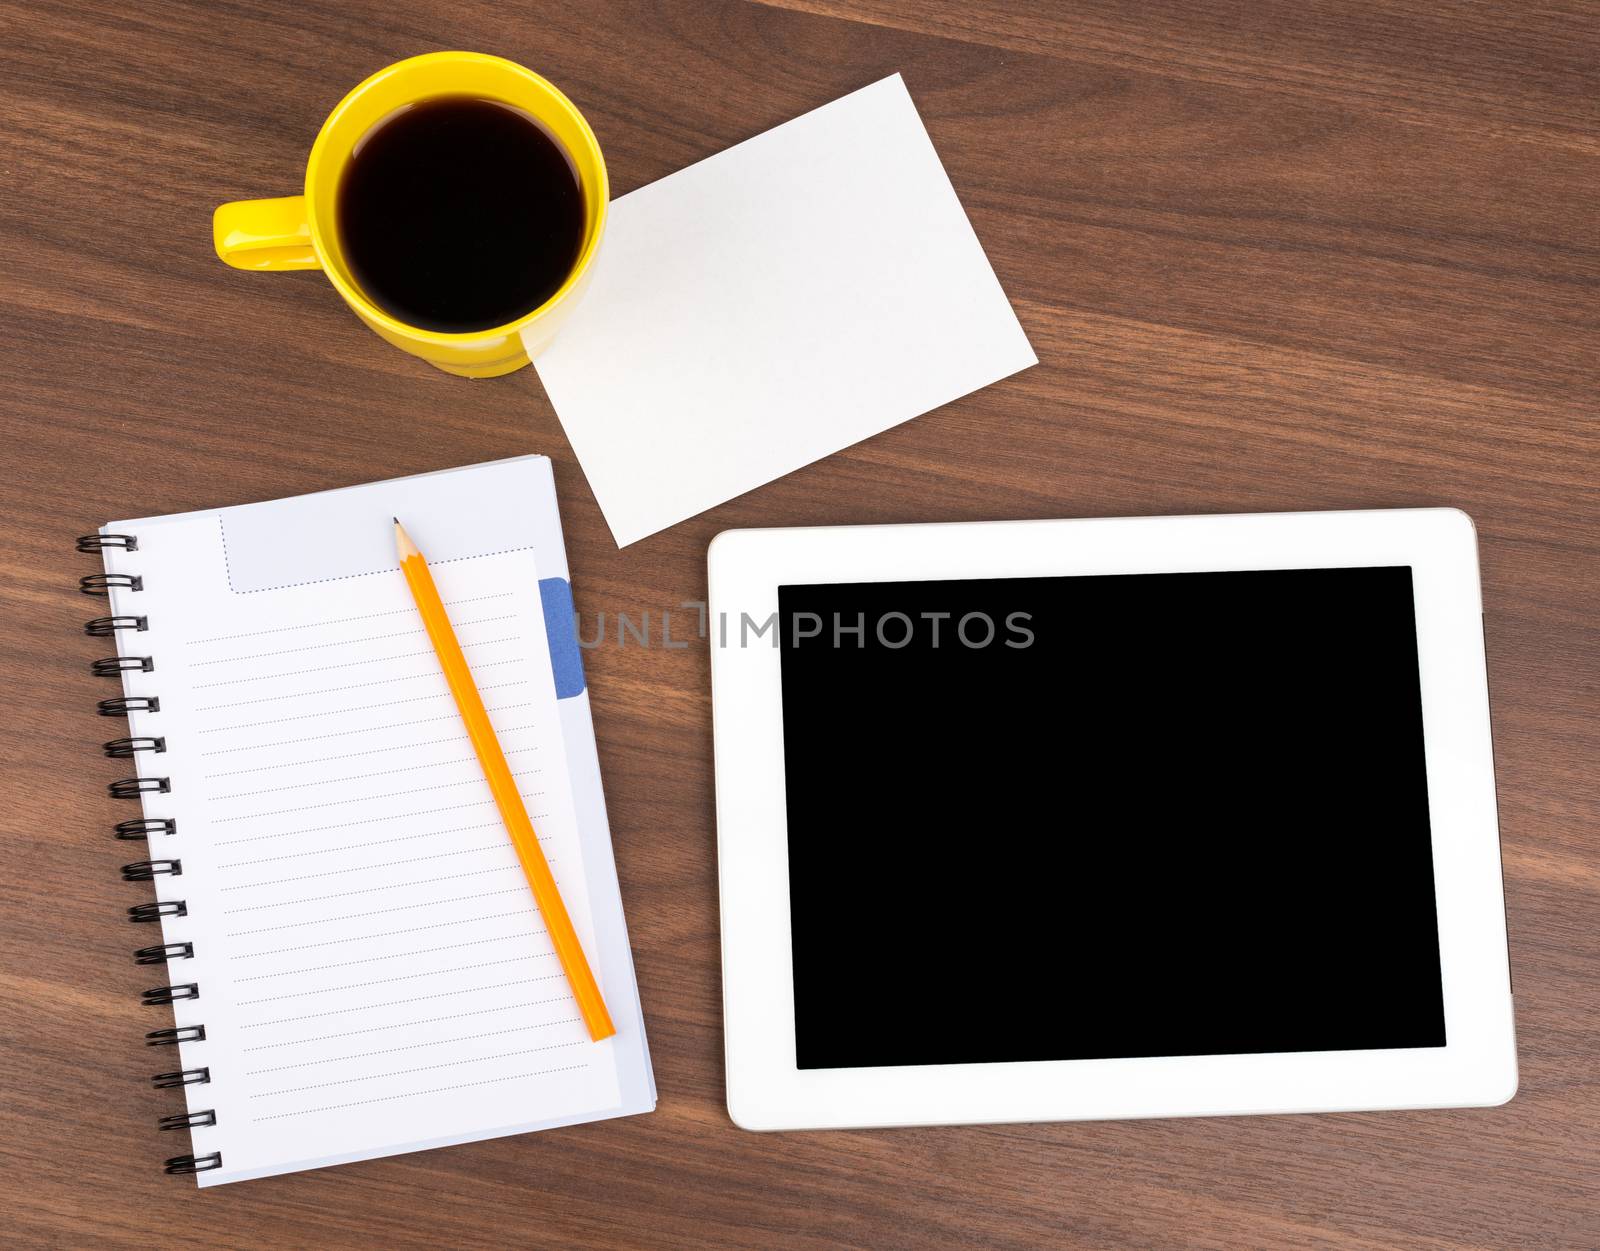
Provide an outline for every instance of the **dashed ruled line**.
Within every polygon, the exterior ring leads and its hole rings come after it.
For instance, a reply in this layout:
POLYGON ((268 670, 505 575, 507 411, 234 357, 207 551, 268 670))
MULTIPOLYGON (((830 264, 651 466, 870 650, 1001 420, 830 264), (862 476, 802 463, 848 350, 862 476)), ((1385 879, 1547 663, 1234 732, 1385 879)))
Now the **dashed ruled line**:
POLYGON ((252 1100, 367 1081, 371 1081, 454 1067, 462 1067, 558 1049, 564 1049, 583 1045, 586 1040, 581 1040, 522 1049, 508 1053, 464 1058, 395 1071, 369 1074, 271 1091, 256 1092, 251 1095, 252 1100))
MULTIPOLYGON (((295 654, 313 650, 319 650, 421 634, 425 632, 422 626, 410 629, 371 636, 362 636, 355 638, 260 653, 190 662, 190 668, 227 664, 237 664, 284 655, 295 654)), ((478 624, 517 619, 517 613, 451 623, 459 630, 478 624)))
MULTIPOLYGON (((419 674, 401 675, 373 681, 331 688, 322 688, 282 695, 236 700, 226 704, 197 707, 196 712, 209 712, 265 702, 276 702, 288 699, 297 699, 377 686, 387 686, 398 682, 423 678, 432 678, 443 681, 442 674, 437 670, 426 670, 419 674)), ((511 664, 525 663, 522 657, 475 666, 474 671, 511 664)), ((316 715, 341 715, 352 710, 346 709, 324 710, 316 715)))
MULTIPOLYGON (((397 774, 418 772, 423 769, 477 763, 479 758, 475 756, 435 762, 420 762, 367 773, 288 784, 281 786, 211 796, 211 801, 216 802, 288 791, 316 786, 335 785, 397 774)), ((540 750, 536 745, 503 752, 506 756, 540 750)), ((530 772, 543 772, 537 769, 530 772)))
POLYGON ((583 1064, 542 1070, 450 1086, 356 1101, 252 1118, 253 1123, 344 1109, 362 1105, 415 1097, 428 1094, 449 1092, 479 1086, 585 1069, 590 1066, 583 1064))
MULTIPOLYGON (((449 697, 448 689, 427 695, 334 710, 326 710, 255 722, 201 729, 195 732, 205 734, 255 728, 262 726, 369 710, 449 697)), ((480 694, 485 691, 504 689, 528 684, 527 678, 506 683, 479 687, 480 694)), ((226 708, 232 705, 221 705, 216 708, 226 708)), ((345 731, 344 733, 353 733, 365 731, 345 731)))
MULTIPOLYGON (((377 798, 396 798, 406 795, 471 784, 487 784, 481 775, 474 778, 399 791, 385 792, 380 795, 368 795, 328 801, 286 809, 240 814, 230 817, 214 819, 213 823, 218 825, 237 821, 258 819, 355 803, 365 803, 377 798)), ((529 776, 542 770, 532 770, 512 774, 512 778, 529 776)), ((391 814, 388 819, 398 819, 406 814, 391 814)), ((536 796, 544 792, 533 792, 536 796)))
MULTIPOLYGON (((191 640, 185 645, 189 646, 299 630, 320 628, 331 625, 417 612, 413 605, 404 608, 375 613, 241 633, 191 640)), ((508 597, 515 593, 507 591, 488 595, 443 601, 447 607, 508 597)))
MULTIPOLYGON (((309 765, 320 764, 378 754, 393 754, 426 746, 469 741, 469 737, 464 733, 447 737, 406 744, 392 745, 356 752, 291 761, 215 773, 205 775, 207 780, 258 772, 275 772, 309 765)), ((522 726, 507 727, 498 731, 498 735, 503 736, 529 729, 540 728, 536 723, 522 726)))
MULTIPOLYGON (((459 712, 453 712, 401 723, 388 722, 377 725, 310 736, 298 736, 289 740, 281 740, 265 743, 243 745, 200 752, 199 756, 210 756, 248 751, 256 751, 274 747, 321 741, 329 738, 344 737, 429 723, 441 720, 459 720, 459 712)), ((517 704, 503 705, 486 709, 490 714, 533 706, 537 701, 526 701, 517 704)), ((422 699, 443 698, 442 694, 400 701, 396 703, 417 702, 422 699)), ((526 681, 502 685, 525 685, 526 681)), ((297 720, 306 718, 296 717, 282 720, 297 720)), ((366 707, 379 707, 390 706, 381 704, 366 707)), ((226 728, 251 728, 247 727, 225 727, 226 728)), ((497 689, 490 687, 479 690, 497 689)), ((350 711, 363 711, 359 708, 350 711)), ((324 714, 307 714, 313 716, 324 714)))

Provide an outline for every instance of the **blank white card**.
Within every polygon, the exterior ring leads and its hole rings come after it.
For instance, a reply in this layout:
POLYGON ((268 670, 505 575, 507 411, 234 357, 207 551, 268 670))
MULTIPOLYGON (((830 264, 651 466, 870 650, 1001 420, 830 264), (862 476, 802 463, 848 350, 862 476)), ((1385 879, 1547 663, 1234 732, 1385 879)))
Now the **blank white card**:
POLYGON ((1038 362, 959 202, 900 76, 894 75, 616 200, 590 291, 536 366, 618 544, 625 545, 1038 362))

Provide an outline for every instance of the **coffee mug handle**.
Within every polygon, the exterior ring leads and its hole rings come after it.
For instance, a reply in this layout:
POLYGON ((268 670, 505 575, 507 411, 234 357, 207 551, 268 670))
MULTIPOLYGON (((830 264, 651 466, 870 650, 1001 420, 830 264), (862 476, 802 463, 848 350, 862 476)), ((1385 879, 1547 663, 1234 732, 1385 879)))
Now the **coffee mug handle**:
POLYGON ((213 213, 213 240, 218 257, 232 267, 249 270, 275 271, 320 269, 321 265, 313 249, 305 196, 298 196, 238 201, 222 204, 213 213))

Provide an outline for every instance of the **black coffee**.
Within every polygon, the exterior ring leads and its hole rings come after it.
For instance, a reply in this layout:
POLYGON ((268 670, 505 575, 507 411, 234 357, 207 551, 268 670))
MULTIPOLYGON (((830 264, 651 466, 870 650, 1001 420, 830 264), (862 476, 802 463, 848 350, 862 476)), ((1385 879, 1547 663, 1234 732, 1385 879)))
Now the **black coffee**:
POLYGON ((375 304, 407 324, 446 333, 471 332, 505 324, 537 308, 559 289, 576 262, 584 231, 584 204, 578 179, 568 155, 534 119, 513 107, 474 97, 447 97, 416 104, 380 123, 359 142, 339 187, 338 222, 344 253, 355 281, 375 304))

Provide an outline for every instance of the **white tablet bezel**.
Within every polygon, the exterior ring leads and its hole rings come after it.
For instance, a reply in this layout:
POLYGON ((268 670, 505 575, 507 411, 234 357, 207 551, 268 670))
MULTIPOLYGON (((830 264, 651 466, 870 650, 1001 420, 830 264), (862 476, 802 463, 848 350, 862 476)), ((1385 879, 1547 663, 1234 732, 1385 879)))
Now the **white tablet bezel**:
POLYGON ((716 536, 708 553, 727 1090, 730 1116, 748 1130, 1493 1105, 1513 1096, 1517 1081, 1475 530, 1458 509, 1411 510, 975 523, 731 531, 716 536), (1447 1044, 1439 1048, 800 1070, 796 1065, 779 658, 775 628, 778 586, 792 584, 1370 566, 1410 565, 1413 577, 1447 1044))

